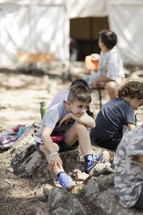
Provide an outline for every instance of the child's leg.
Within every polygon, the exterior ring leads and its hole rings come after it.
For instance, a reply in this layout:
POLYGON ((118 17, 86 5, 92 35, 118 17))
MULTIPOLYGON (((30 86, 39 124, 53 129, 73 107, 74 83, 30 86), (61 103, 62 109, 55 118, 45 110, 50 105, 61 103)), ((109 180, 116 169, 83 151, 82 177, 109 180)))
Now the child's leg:
POLYGON ((92 154, 92 151, 90 139, 89 132, 86 127, 86 126, 83 125, 79 123, 74 123, 67 131, 65 134, 65 143, 70 146, 72 146, 76 141, 77 140, 78 140, 83 156, 85 156, 89 154, 92 154))
POLYGON ((100 74, 98 72, 92 75, 88 76, 85 78, 84 79, 87 83, 90 89, 94 88, 93 87, 93 84, 96 78, 100 76, 100 74))
MULTIPOLYGON (((40 151, 44 153, 49 164, 49 161, 50 157, 49 156, 50 154, 47 148, 44 144, 41 144, 40 147, 40 151)), ((53 169, 52 169, 56 175, 61 171, 64 171, 62 165, 54 165, 53 169)), ((55 152, 58 152, 59 150, 59 146, 58 145, 54 143, 55 148, 55 152)))
POLYGON ((108 93, 111 99, 112 98, 117 98, 118 96, 118 84, 114 81, 108 81, 110 82, 106 82, 105 85, 105 89, 108 93))
POLYGON ((94 174, 93 173, 94 168, 98 161, 102 158, 102 154, 95 158, 93 154, 90 139, 89 132, 86 127, 82 124, 78 123, 76 123, 72 126, 71 126, 65 134, 65 143, 68 145, 72 146, 78 138, 78 141, 81 149, 81 151, 84 157, 86 166, 85 167, 86 172, 90 175, 94 174))
MULTIPOLYGON (((52 171, 53 169, 53 171, 56 175, 58 179, 58 180, 62 186, 64 188, 62 189, 69 190, 70 190, 74 188, 75 184, 69 176, 65 173, 62 165, 60 164, 55 164, 53 167, 52 171)), ((50 157, 49 156, 50 154, 47 148, 44 144, 41 144, 40 146, 40 150, 44 153, 49 164, 49 161, 50 157)), ((59 147, 58 145, 54 143, 55 148, 55 152, 58 152, 59 151, 59 147)))

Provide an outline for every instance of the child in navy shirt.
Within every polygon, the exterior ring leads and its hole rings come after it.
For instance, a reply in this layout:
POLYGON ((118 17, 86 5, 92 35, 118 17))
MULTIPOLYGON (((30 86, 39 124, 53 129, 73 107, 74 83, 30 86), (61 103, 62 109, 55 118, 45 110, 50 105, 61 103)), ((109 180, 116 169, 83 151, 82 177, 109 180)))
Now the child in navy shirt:
POLYGON ((95 122, 96 124, 95 128, 91 129, 91 133, 90 135, 92 142, 108 149, 112 149, 116 150, 117 147, 123 135, 123 128, 126 124, 128 130, 132 130, 135 126, 136 125, 135 112, 134 110, 137 110, 139 106, 143 105, 143 84, 142 82, 134 81, 130 81, 124 85, 118 90, 118 94, 119 98, 115 98, 111 99, 106 103, 103 105, 101 109, 97 115, 95 122))

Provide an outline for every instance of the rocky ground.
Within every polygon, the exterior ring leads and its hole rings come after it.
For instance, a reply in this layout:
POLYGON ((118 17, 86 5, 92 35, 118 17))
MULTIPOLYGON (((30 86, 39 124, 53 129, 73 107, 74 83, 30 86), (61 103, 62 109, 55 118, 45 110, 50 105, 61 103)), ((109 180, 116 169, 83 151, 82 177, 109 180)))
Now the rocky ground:
MULTIPOLYGON (((31 126, 34 122, 38 123, 41 121, 39 109, 40 109, 40 102, 44 100, 48 106, 57 92, 61 89, 69 87, 72 80, 86 76, 88 73, 85 68, 84 63, 76 62, 71 65, 71 71, 70 73, 71 77, 68 81, 63 79, 63 74, 64 70, 62 65, 55 63, 49 65, 45 65, 42 70, 36 69, 36 70, 23 67, 15 70, 15 68, 7 69, 0 69, 0 119, 1 122, 0 127, 0 132, 14 127, 20 124, 31 126)), ((53 183, 53 176, 49 177, 46 175, 50 174, 45 162, 45 168, 43 168, 43 164, 39 165, 37 170, 34 177, 27 174, 27 171, 20 172, 15 170, 20 168, 15 164, 13 167, 12 161, 16 156, 16 152, 20 153, 32 144, 33 144, 33 138, 31 142, 21 139, 20 142, 17 141, 16 145, 19 151, 15 150, 14 145, 13 148, 6 151, 0 150, 0 201, 1 215, 14 215, 18 214, 20 215, 27 214, 25 215, 52 214, 86 214, 90 215, 92 210, 96 208, 93 203, 86 202, 86 199, 81 198, 84 193, 84 184, 76 181, 78 189, 73 192, 74 196, 76 196, 84 206, 84 213, 74 212, 52 212, 52 209, 46 213, 39 209, 30 209, 26 212, 27 208, 34 204, 38 207, 45 208, 43 204, 43 190, 45 187, 49 189, 58 185, 55 179, 53 183), (25 142, 29 145, 22 146, 25 142)), ((143 81, 143 67, 127 67, 125 71, 127 80, 138 80, 143 81)), ((95 118, 99 108, 98 92, 95 89, 92 93, 93 100, 91 105, 91 109, 93 112, 95 118)), ((137 112, 137 122, 139 126, 143 121, 143 109, 141 106, 137 112)), ((102 93, 103 99, 103 104, 110 99, 104 90, 102 93)), ((69 162, 65 168, 71 173, 71 163, 69 162)), ((100 212, 96 209, 98 212, 93 214, 112 214, 114 213, 100 212)), ((30 155, 38 157, 31 150, 30 155)), ((82 167, 80 159, 77 167, 82 167)), ((30 132, 31 136, 35 134, 30 132)), ((121 214, 127 214, 124 212, 120 213, 121 214)), ((130 214, 138 214, 133 212, 130 214)), ((53 192, 57 192, 54 189, 53 192)))

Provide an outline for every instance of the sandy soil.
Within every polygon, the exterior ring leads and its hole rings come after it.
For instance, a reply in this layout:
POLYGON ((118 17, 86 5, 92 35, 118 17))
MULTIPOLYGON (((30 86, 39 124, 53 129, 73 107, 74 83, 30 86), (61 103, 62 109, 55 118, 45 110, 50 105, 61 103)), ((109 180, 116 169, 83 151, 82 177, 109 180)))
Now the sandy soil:
MULTIPOLYGON (((0 127, 0 132, 1 132, 7 129, 12 128, 20 124, 30 125, 34 122, 38 122, 41 120, 39 111, 40 107, 40 102, 44 100, 49 105, 55 95, 59 90, 63 88, 67 88, 70 86, 71 80, 67 81, 62 80, 63 69, 62 65, 53 64, 48 66, 48 68, 44 69, 44 72, 38 71, 19 70, 19 71, 3 69, 0 70, 0 127)), ((32 203, 30 202, 35 202, 42 197, 42 187, 37 186, 37 180, 33 180, 22 178, 13 174, 10 169, 6 170, 0 168, 0 189, 1 193, 5 194, 5 198, 0 198, 1 215, 9 215, 23 214, 25 207, 25 202, 27 202, 26 207, 32 203)), ((72 64, 71 71, 71 76, 73 80, 76 78, 81 78, 88 75, 83 63, 76 62, 75 64, 72 64)), ((126 76, 128 80, 138 80, 143 81, 143 69, 138 67, 128 67, 128 70, 126 70, 126 76)), ((99 104, 98 95, 95 90, 92 94, 93 100, 91 105, 91 109, 94 113, 95 117, 99 109, 99 104)), ((141 106, 138 111, 137 120, 140 125, 143 121, 143 109, 141 106)), ((109 99, 108 94, 104 91, 102 92, 103 100, 103 104, 109 99)), ((4 155, 4 152, 0 151, 0 156, 4 155)))

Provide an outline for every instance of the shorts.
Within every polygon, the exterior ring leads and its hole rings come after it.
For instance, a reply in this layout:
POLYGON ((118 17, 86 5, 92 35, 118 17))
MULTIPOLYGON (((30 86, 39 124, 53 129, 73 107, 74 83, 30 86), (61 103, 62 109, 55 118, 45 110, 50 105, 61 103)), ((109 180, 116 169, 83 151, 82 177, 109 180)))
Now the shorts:
MULTIPOLYGON (((96 73, 94 74, 89 76, 84 79, 87 83, 90 89, 92 89, 93 84, 96 78, 102 75, 98 74, 100 73, 96 73)), ((99 86, 100 84, 104 89, 104 84, 106 83, 103 82, 99 82, 99 86)))
MULTIPOLYGON (((58 127, 58 123, 56 126, 52 134, 51 133, 51 137, 55 134, 56 136, 56 133, 58 138, 58 134, 60 135, 64 135, 67 130, 75 123, 75 120, 72 119, 66 124, 63 123, 60 127, 58 127)), ((77 148, 79 144, 77 140, 73 145, 74 146, 70 146, 65 143, 64 140, 55 142, 59 147, 59 152, 62 152, 76 149, 77 148)), ((40 151, 40 145, 43 144, 41 137, 40 136, 42 135, 37 134, 39 135, 35 135, 35 149, 38 151, 40 151)))
MULTIPOLYGON (((87 83, 90 89, 92 89, 93 84, 96 79, 97 78, 103 75, 98 71, 98 72, 89 76, 84 79, 87 83)), ((118 89, 120 87, 123 81, 123 78, 119 77, 115 80, 112 81, 115 81, 117 83, 118 89)), ((99 82, 98 84, 102 86, 104 88, 105 87, 105 83, 107 82, 99 82)))
POLYGON ((92 142, 92 143, 101 147, 111 150, 116 151, 117 148, 121 140, 121 139, 116 140, 112 139, 94 139, 93 137, 92 142))
MULTIPOLYGON (((77 148, 79 144, 77 140, 73 145, 74 146, 70 146, 68 145, 64 142, 59 142, 55 143, 59 146, 59 153, 62 152, 73 150, 77 148)), ((41 151, 40 148, 41 143, 37 142, 35 144, 35 148, 37 151, 41 151)))

